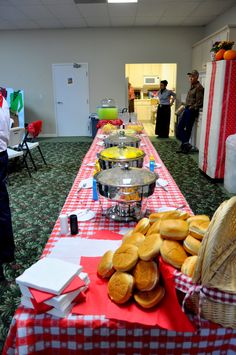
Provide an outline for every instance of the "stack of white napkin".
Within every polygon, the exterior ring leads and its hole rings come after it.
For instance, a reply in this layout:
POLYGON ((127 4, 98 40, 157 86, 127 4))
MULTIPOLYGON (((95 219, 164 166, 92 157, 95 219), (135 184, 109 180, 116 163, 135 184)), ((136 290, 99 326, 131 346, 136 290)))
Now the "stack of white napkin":
POLYGON ((48 313, 60 317, 64 317, 68 315, 75 303, 80 301, 84 296, 84 292, 88 287, 90 281, 88 275, 82 271, 82 267, 73 263, 54 258, 45 257, 34 264, 29 268, 25 270, 23 274, 16 279, 16 282, 19 286, 22 294, 21 303, 26 307, 34 309, 36 313, 48 313))

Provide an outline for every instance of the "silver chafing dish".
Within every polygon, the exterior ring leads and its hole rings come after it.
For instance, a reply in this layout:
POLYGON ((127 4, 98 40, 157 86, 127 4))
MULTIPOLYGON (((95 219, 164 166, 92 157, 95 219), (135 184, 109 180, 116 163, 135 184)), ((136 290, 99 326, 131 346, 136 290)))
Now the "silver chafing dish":
POLYGON ((124 167, 113 167, 115 168, 101 171, 95 175, 98 191, 100 195, 116 203, 106 211, 105 215, 113 220, 126 222, 141 219, 144 215, 147 208, 147 198, 153 194, 158 176, 157 174, 146 169, 142 169, 129 167, 127 163, 124 167))
POLYGON ((98 158, 101 169, 104 170, 112 168, 116 166, 123 166, 128 163, 128 165, 134 167, 138 168, 142 168, 145 155, 144 151, 138 148, 125 146, 124 144, 119 144, 119 146, 116 146, 108 148, 103 150, 98 154, 98 158))
POLYGON ((124 144, 122 145, 127 146, 139 148, 141 140, 138 138, 134 136, 125 134, 125 130, 119 130, 119 133, 117 134, 112 134, 110 135, 106 138, 104 140, 105 147, 107 148, 115 146, 119 146, 120 144, 124 144))

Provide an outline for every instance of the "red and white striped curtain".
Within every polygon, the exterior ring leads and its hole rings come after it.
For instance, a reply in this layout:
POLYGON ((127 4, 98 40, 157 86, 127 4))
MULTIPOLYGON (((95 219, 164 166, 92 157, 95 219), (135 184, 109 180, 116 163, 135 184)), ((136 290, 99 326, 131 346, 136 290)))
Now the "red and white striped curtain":
POLYGON ((214 179, 224 179, 225 155, 225 142, 228 136, 236 133, 236 60, 223 60, 214 62, 207 63, 203 111, 200 141, 199 152, 199 168, 210 177, 214 179))

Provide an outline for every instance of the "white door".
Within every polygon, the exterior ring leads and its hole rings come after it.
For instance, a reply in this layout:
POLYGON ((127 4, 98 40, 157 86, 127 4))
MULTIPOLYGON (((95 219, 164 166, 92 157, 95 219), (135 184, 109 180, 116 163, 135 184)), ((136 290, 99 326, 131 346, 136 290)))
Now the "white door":
POLYGON ((89 95, 88 72, 88 63, 73 63, 71 64, 53 64, 53 79, 54 91, 55 109, 57 125, 57 136, 86 136, 91 135, 89 123, 89 95))

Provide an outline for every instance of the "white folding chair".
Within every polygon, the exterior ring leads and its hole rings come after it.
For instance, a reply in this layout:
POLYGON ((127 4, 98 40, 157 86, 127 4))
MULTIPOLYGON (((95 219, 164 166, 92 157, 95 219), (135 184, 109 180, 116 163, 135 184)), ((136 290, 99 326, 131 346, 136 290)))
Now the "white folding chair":
POLYGON ((24 128, 16 127, 11 129, 10 130, 10 134, 8 146, 7 151, 9 160, 16 158, 23 157, 23 162, 25 165, 27 169, 29 175, 31 178, 31 175, 28 164, 27 163, 22 145, 24 138, 25 134, 25 130, 24 128))

